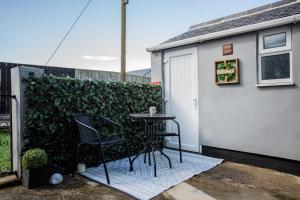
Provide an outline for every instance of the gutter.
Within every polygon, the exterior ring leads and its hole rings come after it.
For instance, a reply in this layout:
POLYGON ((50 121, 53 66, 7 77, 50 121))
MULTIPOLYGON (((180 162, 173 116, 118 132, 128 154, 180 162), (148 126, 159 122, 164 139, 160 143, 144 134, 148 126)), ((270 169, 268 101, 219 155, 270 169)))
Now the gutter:
POLYGON ((197 43, 201 43, 207 41, 226 37, 245 33, 260 30, 274 27, 293 23, 296 23, 300 21, 300 14, 296 14, 298 15, 295 15, 270 21, 260 23, 241 27, 236 28, 208 34, 194 37, 177 41, 158 45, 153 47, 147 48, 148 53, 149 52, 153 52, 168 49, 186 45, 197 43))

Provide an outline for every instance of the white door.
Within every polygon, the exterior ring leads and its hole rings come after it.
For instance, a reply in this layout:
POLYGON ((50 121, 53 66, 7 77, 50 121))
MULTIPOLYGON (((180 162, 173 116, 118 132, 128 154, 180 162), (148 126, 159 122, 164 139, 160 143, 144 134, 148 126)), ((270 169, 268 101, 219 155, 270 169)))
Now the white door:
MULTIPOLYGON (((181 131, 181 138, 182 148, 189 151, 198 152, 200 151, 199 140, 198 103, 198 69, 197 48, 190 48, 188 49, 170 52, 165 54, 164 60, 165 106, 167 114, 172 114, 176 115, 176 120, 180 123, 181 131)), ((173 148, 178 148, 178 137, 171 137, 167 139, 167 146, 173 148)), ((172 123, 167 123, 167 131, 176 131, 176 125, 172 123)))

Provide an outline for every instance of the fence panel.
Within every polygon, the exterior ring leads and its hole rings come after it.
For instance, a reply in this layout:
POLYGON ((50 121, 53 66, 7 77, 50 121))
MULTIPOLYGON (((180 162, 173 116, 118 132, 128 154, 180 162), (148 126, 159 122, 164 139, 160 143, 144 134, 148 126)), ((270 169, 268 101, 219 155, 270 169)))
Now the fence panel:
MULTIPOLYGON (((116 72, 98 71, 94 70, 76 69, 75 70, 75 78, 86 80, 90 80, 107 81, 120 81, 120 73, 116 72)), ((126 81, 129 82, 145 83, 146 84, 151 82, 151 78, 134 75, 128 75, 127 73, 126 77, 126 81)))

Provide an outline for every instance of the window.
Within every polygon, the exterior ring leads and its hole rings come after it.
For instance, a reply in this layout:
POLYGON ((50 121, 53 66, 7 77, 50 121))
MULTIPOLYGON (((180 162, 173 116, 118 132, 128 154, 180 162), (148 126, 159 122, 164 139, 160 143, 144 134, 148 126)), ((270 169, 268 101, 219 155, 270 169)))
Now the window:
POLYGON ((261 58, 261 68, 262 80, 282 79, 290 78, 290 57, 288 53, 284 53, 284 54, 269 56, 265 56, 261 58))
POLYGON ((274 85, 284 83, 293 83, 292 76, 292 66, 291 59, 292 55, 291 40, 291 28, 281 28, 279 29, 263 32, 259 34, 259 51, 258 84, 267 84, 274 85))
POLYGON ((263 40, 264 44, 264 49, 269 49, 273 48, 286 46, 286 34, 285 32, 283 33, 279 33, 277 34, 264 36, 263 40))

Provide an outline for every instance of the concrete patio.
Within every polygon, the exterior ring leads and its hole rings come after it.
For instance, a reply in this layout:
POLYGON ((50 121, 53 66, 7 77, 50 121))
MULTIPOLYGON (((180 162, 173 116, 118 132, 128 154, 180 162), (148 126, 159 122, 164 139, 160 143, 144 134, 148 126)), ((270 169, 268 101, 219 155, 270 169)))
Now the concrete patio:
MULTIPOLYGON (((225 162, 209 171, 194 177, 185 182, 174 187, 163 193, 154 199, 161 200, 188 199, 191 200, 197 199, 206 200, 253 200, 293 200, 300 199, 300 178, 292 175, 281 173, 271 170, 245 165, 238 164, 229 162, 225 162)), ((41 200, 60 199, 71 199, 69 200, 90 199, 112 199, 119 200, 133 199, 126 194, 77 176, 76 178, 66 177, 63 184, 55 187, 51 186, 47 186, 32 190, 28 190, 21 186, 12 187, 0 190, 0 195, 2 200, 18 199, 23 200, 30 200, 37 199, 41 200)))

